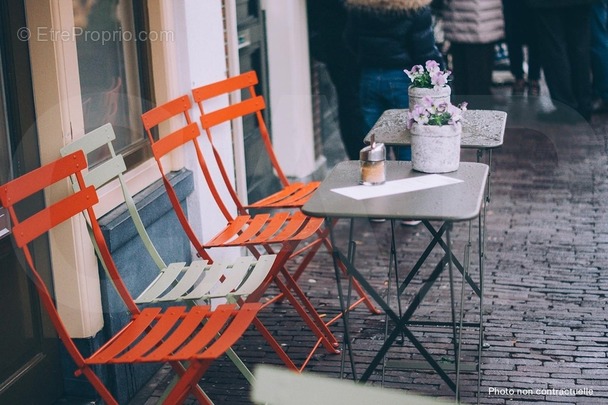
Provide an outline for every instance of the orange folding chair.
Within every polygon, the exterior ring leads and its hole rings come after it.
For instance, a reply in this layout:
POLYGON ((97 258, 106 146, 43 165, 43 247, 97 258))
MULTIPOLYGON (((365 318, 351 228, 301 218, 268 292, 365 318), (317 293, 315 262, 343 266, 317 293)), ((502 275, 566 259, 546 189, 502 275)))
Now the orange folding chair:
MULTIPOLYGON (((256 95, 254 86, 259 82, 255 71, 250 71, 243 74, 196 88, 192 90, 193 99, 198 105, 201 114, 200 121, 212 146, 214 155, 225 182, 230 182, 221 155, 214 145, 211 129, 216 126, 235 119, 251 115, 255 116, 257 127, 267 155, 272 165, 273 170, 280 182, 282 189, 258 201, 239 207, 243 209, 257 208, 261 209, 276 208, 298 208, 302 207, 319 185, 319 180, 306 183, 298 182, 290 182, 281 167, 274 151, 269 133, 262 114, 265 107, 264 97, 256 95), (245 100, 214 111, 205 112, 203 102, 210 99, 237 91, 248 89, 250 97, 245 100)), ((236 193, 230 187, 231 197, 238 200, 236 193)))
POLYGON ((207 306, 169 306, 164 308, 152 306, 140 310, 129 293, 113 261, 92 208, 99 201, 94 186, 86 186, 81 171, 87 167, 84 152, 77 151, 0 186, 0 203, 8 210, 13 226, 13 236, 18 247, 22 249, 31 279, 39 294, 43 306, 48 313, 61 341, 76 364, 76 376, 84 375, 107 404, 117 404, 116 400, 94 371, 92 366, 116 364, 134 364, 152 362, 168 362, 180 378, 167 396, 165 404, 181 404, 191 392, 200 403, 209 404, 213 403, 200 388, 198 382, 213 361, 223 355, 242 335, 253 321, 261 307, 259 303, 247 303, 239 308, 233 304, 220 305, 214 310, 207 306), (87 216, 101 257, 117 291, 131 315, 131 320, 94 353, 87 358, 82 355, 68 333, 60 317, 49 289, 35 267, 30 248, 30 243, 65 221, 82 213, 87 216), (77 192, 33 214, 24 215, 30 197, 58 182, 67 180, 74 175, 79 187, 77 192))
MULTIPOLYGON (((300 212, 292 213, 285 211, 274 213, 265 213, 252 216, 245 213, 233 216, 221 197, 207 165, 198 141, 200 131, 197 123, 191 121, 189 113, 191 103, 188 96, 182 96, 142 114, 142 120, 151 142, 153 154, 163 177, 164 184, 178 218, 194 247, 200 255, 204 255, 206 249, 222 247, 246 247, 256 258, 263 252, 277 255, 270 274, 274 283, 318 339, 302 366, 298 368, 265 326, 256 318, 253 323, 286 365, 294 370, 300 370, 306 366, 319 345, 323 345, 329 353, 338 353, 338 342, 312 304, 286 268, 286 264, 293 256, 305 251, 307 247, 296 250, 301 242, 315 235, 322 225, 322 219, 308 217, 300 212), (174 150, 191 144, 195 152, 199 166, 219 209, 227 221, 226 227, 203 245, 189 223, 170 182, 166 178, 162 163, 163 157, 174 150), (155 141, 151 129, 174 117, 180 117, 186 122, 185 126, 155 141)), ((256 292, 248 297, 247 301, 258 300, 266 293, 266 288, 259 288, 256 292)), ((273 299, 264 304, 269 306, 273 299)), ((311 260, 305 256, 304 262, 311 260)))
MULTIPOLYGON (((250 71, 239 75, 192 89, 193 98, 199 108, 201 125, 205 132, 210 143, 219 170, 222 176, 225 186, 232 198, 240 214, 246 214, 249 209, 278 209, 301 208, 319 185, 317 181, 306 183, 295 182, 290 183, 283 171, 276 156, 262 112, 265 108, 265 102, 262 96, 256 95, 255 86, 259 82, 255 71, 250 71), (240 201, 227 173, 226 166, 219 151, 216 147, 212 131, 215 127, 233 120, 255 118, 256 126, 273 169, 280 181, 283 189, 258 201, 248 204, 244 204, 240 201), (225 96, 237 91, 241 92, 244 99, 238 102, 212 110, 206 109, 204 105, 205 101, 221 96, 225 96), (249 97, 245 97, 245 93, 249 93, 249 97)), ((325 227, 317 231, 317 239, 307 247, 311 252, 292 275, 296 282, 322 243, 331 254, 332 250, 328 235, 329 229, 325 227)), ((361 298, 353 304, 351 308, 363 302, 372 313, 380 313, 374 306, 358 283, 354 281, 353 286, 361 298)), ((346 275, 346 268, 340 263, 342 270, 346 275)))

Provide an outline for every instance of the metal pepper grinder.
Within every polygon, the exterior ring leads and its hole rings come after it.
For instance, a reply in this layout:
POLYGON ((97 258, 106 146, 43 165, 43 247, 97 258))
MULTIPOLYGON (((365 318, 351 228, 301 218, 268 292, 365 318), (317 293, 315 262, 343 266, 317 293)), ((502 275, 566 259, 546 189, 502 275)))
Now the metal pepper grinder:
POLYGON ((360 152, 360 184, 367 185, 377 185, 385 183, 386 177, 385 171, 386 153, 386 149, 384 143, 375 143, 375 134, 372 134, 370 138, 371 142, 369 146, 364 147, 360 152))

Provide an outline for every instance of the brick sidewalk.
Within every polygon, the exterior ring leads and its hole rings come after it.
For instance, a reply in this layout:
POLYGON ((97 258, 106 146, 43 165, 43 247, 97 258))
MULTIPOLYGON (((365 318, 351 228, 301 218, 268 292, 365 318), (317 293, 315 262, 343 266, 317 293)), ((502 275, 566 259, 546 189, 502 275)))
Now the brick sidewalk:
MULTIPOLYGON (((513 404, 535 402, 558 404, 608 404, 607 311, 608 276, 602 273, 608 262, 608 167, 606 155, 608 116, 595 116, 592 128, 585 124, 563 126, 541 125, 530 115, 538 108, 532 101, 521 100, 495 108, 508 110, 509 115, 505 145, 494 153, 492 180, 492 202, 488 205, 485 274, 485 335, 487 346, 483 351, 481 404, 513 404), (594 393, 588 396, 560 395, 559 390, 572 388, 594 393)), ((386 268, 390 234, 390 223, 374 224, 361 220, 356 222, 357 266, 368 271, 371 283, 381 288, 387 283, 386 268)), ((249 404, 249 386, 229 361, 223 359, 214 364, 201 384, 217 404, 249 404)), ((338 312, 337 296, 330 256, 324 252, 319 254, 303 278, 309 297, 329 318, 338 312)), ((287 304, 277 304, 263 314, 265 322, 280 338, 289 354, 301 360, 312 339, 287 304)), ((351 314, 351 327, 358 361, 365 363, 382 342, 384 316, 371 315, 361 305, 351 314)), ((385 386, 451 399, 453 394, 442 380, 432 372, 390 371, 385 376, 385 386)), ((398 257, 403 262, 402 273, 430 239, 421 225, 416 228, 397 227, 398 257)), ((421 307, 416 319, 440 316, 446 319, 450 312, 447 276, 442 276, 421 307)), ((255 331, 249 331, 236 350, 248 363, 280 364, 277 358, 255 331)), ((334 377, 339 375, 340 355, 325 355, 320 349, 306 370, 334 377)), ((168 382, 168 371, 164 368, 144 391, 130 405, 153 404, 168 382)), ((432 352, 440 356, 452 347, 449 333, 417 330, 432 352)), ((476 375, 464 373, 462 383, 463 403, 475 403, 476 375)), ((455 248, 461 252, 468 233, 466 224, 456 224, 453 233, 455 248)), ((465 330, 465 357, 476 353, 477 329, 465 330)), ((478 299, 469 297, 465 302, 467 320, 476 321, 478 312, 478 299)), ((416 357, 408 343, 390 352, 391 357, 416 357)), ((336 228, 341 241, 346 240, 348 221, 341 221, 336 228)), ((371 377, 372 384, 380 384, 380 372, 371 377)), ((479 267, 473 261, 472 274, 477 280, 479 267)), ((331 328, 341 339, 341 323, 331 328)), ((467 151, 466 160, 474 160, 474 155, 467 151)))

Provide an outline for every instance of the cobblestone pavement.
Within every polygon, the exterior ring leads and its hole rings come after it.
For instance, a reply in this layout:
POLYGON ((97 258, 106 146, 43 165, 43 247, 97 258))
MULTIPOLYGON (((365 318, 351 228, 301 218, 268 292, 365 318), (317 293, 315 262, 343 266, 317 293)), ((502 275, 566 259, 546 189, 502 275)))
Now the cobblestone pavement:
MULTIPOLYGON (((608 115, 595 115, 591 126, 585 123, 563 125, 539 123, 534 114, 543 104, 537 100, 517 99, 492 106, 509 112, 504 146, 493 154, 491 201, 487 208, 485 279, 485 346, 483 350, 480 400, 481 404, 520 404, 534 402, 557 404, 608 404, 607 311, 608 276, 603 273, 608 263, 608 192, 606 151, 608 115)), ((359 219, 355 224, 357 248, 356 265, 367 273, 371 283, 382 290, 387 286, 387 261, 391 223, 372 223, 359 219)), ((273 304, 263 315, 263 320, 285 346, 288 353, 300 362, 305 358, 305 351, 314 341, 288 304, 273 304)), ((339 311, 330 255, 321 251, 300 282, 313 302, 328 319, 339 311)), ((220 404, 249 404, 249 386, 229 361, 222 359, 214 364, 201 384, 213 400, 220 404)), ((384 316, 370 314, 362 305, 351 313, 351 329, 359 371, 383 342, 384 316)), ((453 398, 453 393, 437 375, 430 371, 386 371, 384 386, 412 391, 436 397, 453 398)), ((400 226, 396 228, 401 277, 430 240, 422 225, 415 228, 400 226)), ((430 291, 416 316, 418 320, 437 318, 448 320, 450 312, 448 280, 445 274, 430 291)), ((278 359, 253 329, 235 348, 248 364, 280 364, 278 359)), ((417 327, 414 332, 437 358, 449 355, 452 341, 447 331, 417 327)), ((340 357, 318 350, 305 371, 339 377, 340 357)), ((169 380, 169 372, 164 368, 130 405, 154 404, 169 380)), ((475 373, 462 373, 462 399, 464 403, 476 403, 477 377, 475 373)), ((475 360, 478 328, 464 328, 464 360, 475 360)), ((460 223, 454 226, 453 241, 456 252, 462 252, 469 233, 468 225, 460 223)), ((467 291, 465 302, 465 321, 478 321, 479 300, 467 291)), ((389 358, 419 358, 408 342, 389 352, 389 358)), ((347 239, 348 221, 340 221, 336 228, 340 242, 347 239)), ((370 379, 370 384, 380 385, 382 377, 379 369, 370 379)), ((472 260, 472 276, 477 280, 479 272, 477 262, 472 260)), ((341 340, 342 330, 339 322, 331 328, 341 340)), ((462 160, 475 160, 474 152, 464 152, 462 160)), ((473 238, 477 236, 477 222, 472 227, 473 238)), ((473 244, 472 259, 477 254, 477 245, 473 244)), ((423 277, 433 269, 424 267, 423 277)), ((440 252, 434 252, 430 258, 437 259, 440 252)))

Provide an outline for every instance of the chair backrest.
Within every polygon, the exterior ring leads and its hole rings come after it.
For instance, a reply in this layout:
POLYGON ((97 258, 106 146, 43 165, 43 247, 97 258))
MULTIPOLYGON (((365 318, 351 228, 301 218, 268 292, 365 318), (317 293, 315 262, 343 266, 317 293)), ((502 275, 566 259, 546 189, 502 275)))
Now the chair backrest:
MULTIPOLYGON (((165 187, 175 211, 182 226, 194 247, 201 256, 206 255, 203 246, 190 225, 171 184, 165 175, 161 159, 171 152, 186 145, 191 144, 195 151, 198 163, 210 191, 220 210, 228 222, 234 218, 223 201, 212 177, 197 139, 201 133, 197 124, 191 121, 189 113, 191 106, 190 98, 185 95, 152 109, 141 115, 143 124, 150 141, 154 157, 160 170, 165 187), (186 122, 184 126, 173 132, 163 136, 160 140, 155 140, 152 131, 158 125, 171 119, 180 118, 186 122)), ((242 210, 242 206, 236 208, 242 210)))
MULTIPOLYGON (((130 193, 123 175, 126 170, 126 166, 122 155, 117 155, 112 144, 116 137, 112 125, 108 123, 88 133, 62 148, 59 152, 64 156, 82 149, 85 155, 92 154, 97 154, 98 151, 108 152, 110 156, 108 160, 92 168, 84 175, 84 181, 86 186, 93 186, 97 189, 113 180, 118 179, 121 189, 124 201, 138 233, 148 253, 159 269, 164 269, 166 264, 156 249, 149 236, 145 228, 132 196, 130 193)), ((78 190, 78 185, 74 176, 72 178, 72 183, 75 189, 78 190)))
POLYGON ((77 215, 83 213, 89 218, 92 232, 100 250, 101 258, 106 264, 109 275, 124 303, 132 314, 140 312, 119 275, 106 244, 92 208, 99 200, 94 186, 86 186, 81 170, 87 167, 83 151, 77 151, 0 186, 0 203, 8 210, 13 226, 13 236, 18 247, 22 249, 31 278, 39 294, 42 304, 49 315, 59 336, 68 350, 80 367, 82 366, 82 358, 62 322, 48 288, 35 267, 29 244, 56 226, 77 215), (22 208, 28 204, 29 197, 59 182, 67 180, 74 175, 78 186, 78 191, 33 214, 24 214, 22 208))
MULTIPOLYGON (((255 71, 250 71, 240 75, 210 84, 198 87, 192 90, 193 97, 199 108, 201 125, 212 145, 214 155, 227 187, 232 187, 219 151, 214 146, 212 130, 217 125, 253 114, 256 120, 259 132, 271 164, 283 187, 289 186, 289 182, 280 165, 274 151, 269 133, 262 114, 265 107, 264 97, 256 95, 255 89, 258 79, 255 71), (235 91, 240 91, 242 96, 250 95, 240 101, 214 110, 209 110, 205 105, 205 101, 224 95, 228 96, 235 91)), ((232 194, 233 199, 238 198, 236 193, 232 194)))

